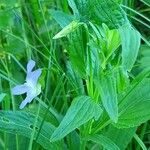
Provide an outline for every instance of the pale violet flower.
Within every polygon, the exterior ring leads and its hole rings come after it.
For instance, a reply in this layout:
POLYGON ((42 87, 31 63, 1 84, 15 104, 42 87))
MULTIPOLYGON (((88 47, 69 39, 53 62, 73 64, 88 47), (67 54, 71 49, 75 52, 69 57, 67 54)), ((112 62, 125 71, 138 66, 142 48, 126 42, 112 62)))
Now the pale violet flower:
POLYGON ((35 63, 33 60, 30 60, 27 65, 27 71, 26 82, 24 84, 20 85, 18 85, 12 89, 12 90, 13 95, 18 95, 26 93, 26 98, 21 102, 23 103, 21 103, 19 108, 22 109, 36 97, 41 93, 41 86, 38 82, 38 80, 41 74, 41 69, 36 69, 38 70, 32 71, 33 67, 34 69, 35 63))

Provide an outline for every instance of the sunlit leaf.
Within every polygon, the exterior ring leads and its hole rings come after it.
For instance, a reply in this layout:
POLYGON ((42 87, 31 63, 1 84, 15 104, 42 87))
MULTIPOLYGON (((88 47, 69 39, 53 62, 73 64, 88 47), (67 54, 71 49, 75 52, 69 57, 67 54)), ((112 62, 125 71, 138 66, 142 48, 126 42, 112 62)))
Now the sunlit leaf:
POLYGON ((84 23, 80 23, 79 21, 72 21, 70 24, 65 27, 58 33, 52 38, 55 39, 61 38, 66 36, 70 33, 77 29, 79 26, 83 24, 84 23))

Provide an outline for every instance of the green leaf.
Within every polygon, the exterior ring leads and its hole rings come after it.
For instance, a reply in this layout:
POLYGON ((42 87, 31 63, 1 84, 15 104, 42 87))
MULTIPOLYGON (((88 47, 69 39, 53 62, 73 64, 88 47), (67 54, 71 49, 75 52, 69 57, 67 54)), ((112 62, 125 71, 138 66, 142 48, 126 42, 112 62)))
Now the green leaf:
POLYGON ((150 60, 149 62, 150 58, 150 47, 147 45, 142 45, 140 48, 138 56, 139 56, 138 61, 140 70, 141 69, 142 70, 149 67, 150 65, 150 60))
POLYGON ((51 10, 50 9, 50 13, 52 16, 61 27, 63 28, 69 24, 73 21, 73 16, 71 15, 66 14, 61 11, 51 10))
MULTIPOLYGON (((16 150, 17 149, 16 140, 16 135, 15 134, 5 133, 6 138, 7 136, 7 141, 9 141, 5 143, 5 147, 7 147, 7 149, 16 150)), ((6 148, 1 149, 3 150, 6 148)), ((18 145, 19 147, 19 144, 18 145)))
POLYGON ((112 0, 101 0, 97 1, 91 1, 91 5, 93 5, 93 8, 89 7, 94 10, 90 10, 91 14, 91 20, 92 20, 97 23, 100 24, 104 23, 108 25, 109 28, 117 28, 129 22, 128 21, 126 14, 122 9, 119 4, 112 0))
POLYGON ((7 7, 11 7, 9 6, 14 7, 16 4, 17 6, 17 0, 13 0, 9 1, 5 0, 1 0, 0 3, 0 5, 3 5, 7 7))
POLYGON ((76 92, 80 95, 84 95, 85 94, 84 87, 82 80, 82 78, 79 78, 81 77, 77 74, 75 68, 74 70, 70 62, 68 61, 66 62, 67 72, 67 76, 69 80, 72 84, 74 89, 76 89, 76 92))
POLYGON ((93 135, 86 138, 86 140, 90 140, 98 144, 103 146, 104 149, 111 150, 120 150, 118 146, 110 139, 107 137, 103 135, 101 135, 95 134, 97 135, 93 135))
POLYGON ((100 80, 96 80, 96 82, 95 82, 97 86, 100 91, 101 98, 103 105, 112 121, 115 122, 117 122, 118 118, 118 104, 117 97, 116 86, 116 82, 114 77, 112 73, 111 74, 103 75, 102 74, 100 80))
POLYGON ((113 53, 120 45, 121 43, 120 34, 118 30, 119 29, 114 29, 110 30, 106 24, 102 24, 102 26, 101 31, 100 29, 102 35, 103 35, 100 39, 99 37, 100 41, 101 46, 102 44, 102 49, 104 52, 106 59, 108 60, 109 58, 113 53))
POLYGON ((133 137, 136 131, 136 128, 120 129, 116 128, 111 125, 106 129, 108 130, 103 131, 102 134, 104 135, 115 143, 120 149, 120 150, 124 150, 128 147, 127 146, 133 137))
MULTIPOLYGON (((16 134, 14 137, 14 139, 16 139, 16 145, 17 143, 19 144, 15 146, 18 146, 19 148, 17 149, 26 150, 26 147, 25 146, 23 147, 22 145, 29 145, 30 139, 26 137, 19 135, 17 135, 19 140, 17 141, 18 140, 15 138, 16 134)), ((18 147, 16 147, 16 148, 17 148, 18 147)), ((10 149, 11 149, 11 148, 10 147, 10 149)), ((15 148, 15 150, 16 150, 16 149, 15 148)))
POLYGON ((65 27, 58 33, 52 38, 55 39, 61 38, 66 36, 77 29, 79 26, 83 24, 84 23, 82 23, 78 21, 72 21, 70 24, 65 27))
POLYGON ((129 84, 129 79, 127 75, 125 73, 122 67, 119 67, 116 71, 115 75, 117 86, 117 93, 120 93, 124 91, 125 89, 129 84))
POLYGON ((121 42, 120 41, 120 37, 119 33, 117 29, 112 29, 114 30, 108 30, 107 34, 106 32, 107 44, 107 48, 109 52, 113 52, 119 47, 121 42))
POLYGON ((50 140, 52 141, 56 141, 61 139, 71 132, 72 131, 77 128, 84 124, 94 117, 96 121, 99 118, 102 112, 101 107, 93 101, 90 97, 86 96, 80 96, 76 98, 75 98, 71 105, 62 121, 58 127, 54 132, 52 135, 50 140))
POLYGON ((0 101, 1 103, 6 95, 5 93, 1 93, 0 96, 0 101))
POLYGON ((101 61, 99 55, 100 55, 100 51, 99 47, 95 44, 95 41, 91 41, 93 40, 89 41, 88 46, 89 44, 90 50, 89 49, 88 54, 90 57, 91 58, 87 59, 87 65, 88 63, 87 67, 87 71, 88 75, 92 75, 90 73, 92 72, 90 71, 92 67, 93 76, 95 76, 99 75, 99 71, 101 66, 101 61))
MULTIPOLYGON (((30 138, 32 133, 34 124, 36 117, 36 116, 28 112, 12 111, 0 111, 0 130, 10 133, 14 134, 15 133, 20 134, 18 135, 22 135, 25 137, 30 138)), ((43 148, 48 149, 59 149, 59 150, 63 147, 62 146, 60 142, 52 143, 49 140, 51 136, 51 135, 55 129, 55 127, 49 123, 45 121, 40 132, 39 136, 37 140, 37 144, 38 142, 43 148)), ((34 139, 35 139, 41 124, 42 120, 43 119, 39 118, 38 119, 35 129, 36 128, 34 139)))
POLYGON ((77 15, 75 16, 79 15, 79 11, 78 10, 75 2, 73 1, 75 0, 68 0, 68 3, 71 8, 72 8, 74 15, 77 15))
POLYGON ((87 76, 87 61, 88 53, 87 55, 88 48, 87 50, 88 46, 87 45, 89 40, 88 35, 89 34, 87 29, 86 26, 80 26, 80 28, 79 28, 71 34, 70 35, 68 39, 69 40, 69 44, 66 45, 66 49, 69 55, 70 60, 71 64, 72 65, 74 70, 81 76, 79 77, 86 78, 87 76))
POLYGON ((121 99, 120 101, 119 108, 119 118, 117 124, 113 124, 117 127, 120 128, 128 128, 132 127, 137 126, 145 122, 150 119, 150 83, 150 79, 144 79, 143 81, 139 83, 135 83, 126 93, 121 99))
POLYGON ((80 148, 80 143, 81 145, 80 138, 79 134, 75 131, 71 132, 67 137, 68 149, 69 150, 79 150, 80 148))
POLYGON ((122 45, 122 64, 123 66, 126 71, 131 71, 132 68, 136 60, 138 53, 140 45, 141 37, 139 32, 129 26, 124 26, 120 28, 120 32, 122 45))
POLYGON ((123 10, 118 3, 112 0, 94 0, 96 1, 90 0, 68 0, 68 2, 73 11, 76 18, 80 18, 80 20, 84 22, 88 22, 90 21, 95 23, 99 25, 100 25, 103 23, 107 24, 110 28, 117 28, 127 23, 128 21, 126 14, 123 10))

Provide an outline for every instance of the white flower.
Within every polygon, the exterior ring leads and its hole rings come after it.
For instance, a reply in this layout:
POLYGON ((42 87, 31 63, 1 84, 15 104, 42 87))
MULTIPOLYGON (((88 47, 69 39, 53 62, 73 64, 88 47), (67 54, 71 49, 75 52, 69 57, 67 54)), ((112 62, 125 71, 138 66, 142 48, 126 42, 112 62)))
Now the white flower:
POLYGON ((19 108, 22 109, 26 106, 27 103, 29 103, 36 97, 41 93, 41 86, 38 82, 38 80, 41 74, 41 69, 36 69, 38 70, 32 71, 33 67, 34 69, 35 63, 33 60, 30 60, 27 65, 27 71, 26 82, 24 84, 20 85, 18 85, 12 89, 13 96, 14 95, 20 95, 26 93, 26 97, 22 102, 19 108))

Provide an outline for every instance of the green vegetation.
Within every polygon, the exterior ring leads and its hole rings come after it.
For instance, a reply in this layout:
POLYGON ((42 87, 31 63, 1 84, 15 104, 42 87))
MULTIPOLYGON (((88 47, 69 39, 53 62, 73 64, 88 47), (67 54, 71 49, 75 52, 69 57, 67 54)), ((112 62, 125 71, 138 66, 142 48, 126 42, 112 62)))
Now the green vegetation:
POLYGON ((106 150, 147 150, 150 146, 150 126, 149 122, 150 118, 150 0, 0 0, 0 150, 106 150))

